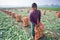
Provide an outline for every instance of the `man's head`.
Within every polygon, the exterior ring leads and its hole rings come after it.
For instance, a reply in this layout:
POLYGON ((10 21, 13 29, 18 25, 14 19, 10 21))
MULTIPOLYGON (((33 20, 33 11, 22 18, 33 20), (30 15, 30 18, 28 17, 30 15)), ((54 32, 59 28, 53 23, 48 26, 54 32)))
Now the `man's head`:
POLYGON ((37 10, 37 4, 35 3, 32 4, 32 9, 35 10, 37 10))

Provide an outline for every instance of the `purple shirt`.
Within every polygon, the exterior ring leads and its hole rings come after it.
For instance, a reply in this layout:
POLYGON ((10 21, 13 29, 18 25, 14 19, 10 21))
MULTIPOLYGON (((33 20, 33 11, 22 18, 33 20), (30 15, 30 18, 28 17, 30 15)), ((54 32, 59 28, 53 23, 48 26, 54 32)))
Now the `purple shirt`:
POLYGON ((41 11, 39 10, 33 10, 32 12, 31 10, 30 17, 30 21, 35 24, 37 24, 37 21, 40 22, 41 16, 41 11))

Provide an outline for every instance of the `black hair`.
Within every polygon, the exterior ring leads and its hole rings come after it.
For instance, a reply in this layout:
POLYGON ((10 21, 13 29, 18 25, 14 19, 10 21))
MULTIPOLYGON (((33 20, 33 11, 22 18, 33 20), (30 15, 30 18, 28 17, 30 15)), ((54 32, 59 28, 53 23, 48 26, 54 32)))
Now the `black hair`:
POLYGON ((32 6, 32 8, 37 8, 37 4, 35 3, 33 3, 32 6))

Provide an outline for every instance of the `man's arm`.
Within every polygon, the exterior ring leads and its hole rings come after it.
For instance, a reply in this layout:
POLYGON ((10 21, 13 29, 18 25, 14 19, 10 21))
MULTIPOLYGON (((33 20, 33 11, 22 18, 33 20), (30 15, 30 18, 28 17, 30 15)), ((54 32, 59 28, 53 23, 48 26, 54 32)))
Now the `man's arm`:
POLYGON ((39 23, 41 20, 41 11, 39 11, 39 23))
POLYGON ((35 23, 34 23, 34 19, 31 13, 30 16, 30 21, 34 24, 37 24, 35 23))

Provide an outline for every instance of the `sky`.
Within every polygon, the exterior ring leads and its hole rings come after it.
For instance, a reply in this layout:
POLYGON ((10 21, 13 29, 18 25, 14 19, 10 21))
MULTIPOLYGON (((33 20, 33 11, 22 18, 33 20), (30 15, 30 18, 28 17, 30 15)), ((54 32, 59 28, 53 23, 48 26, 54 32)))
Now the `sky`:
POLYGON ((0 0, 0 7, 20 7, 27 6, 31 6, 32 3, 37 3, 39 5, 49 5, 53 4, 56 5, 60 5, 60 0, 0 0))

